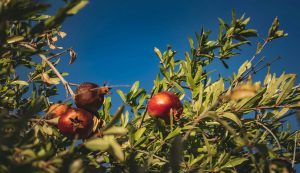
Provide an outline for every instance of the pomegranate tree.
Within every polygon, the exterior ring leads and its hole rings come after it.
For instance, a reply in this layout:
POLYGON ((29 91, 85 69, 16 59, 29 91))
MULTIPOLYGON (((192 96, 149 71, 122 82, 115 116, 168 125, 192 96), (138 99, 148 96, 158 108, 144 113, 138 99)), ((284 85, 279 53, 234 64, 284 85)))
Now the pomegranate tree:
MULTIPOLYGON (((256 81, 263 76, 254 76, 274 62, 263 49, 276 39, 287 35, 279 26, 278 17, 273 21, 267 35, 260 34, 248 25, 250 18, 243 15, 238 17, 233 10, 231 22, 219 18, 218 31, 202 29, 194 38, 189 38, 190 48, 180 55, 169 46, 163 51, 153 48, 159 60, 159 73, 151 86, 152 79, 144 78, 141 83, 150 90, 139 87, 139 81, 135 82, 129 91, 116 90, 121 98, 104 97, 111 88, 86 81, 79 85, 65 79, 66 73, 57 68, 63 67, 58 59, 65 58, 62 54, 70 53, 70 65, 76 60, 76 54, 72 48, 64 48, 59 45, 66 34, 62 30, 61 23, 87 4, 88 0, 70 0, 59 3, 65 5, 61 9, 52 1, 18 0, 1 0, 0 5, 0 173, 9 173, 36 172, 40 173, 73 172, 217 172, 285 172, 292 173, 300 159, 299 129, 289 129, 287 116, 294 116, 300 107, 300 86, 297 82, 296 74, 273 74, 273 69, 269 68, 263 81, 256 81), (248 59, 243 64, 237 60, 234 65, 241 63, 239 70, 223 72, 226 68, 233 69, 228 60, 240 54, 242 59, 248 59), (54 104, 48 110, 48 104, 58 99, 78 107, 73 108, 63 104, 54 104), (251 47, 246 51, 239 51, 246 45, 253 46, 253 54, 249 57, 251 47), (155 117, 167 122, 172 119, 179 122, 167 124, 162 121, 153 121, 155 117), (116 105, 122 99, 124 103, 112 114, 116 105), (53 3, 55 8, 47 9, 50 5, 44 3, 53 3), (75 93, 72 86, 78 86, 75 93), (64 86, 65 91, 57 91, 64 86), (223 64, 225 68, 221 68, 218 64, 223 64), (213 67, 217 67, 217 71, 213 72, 213 67), (63 134, 69 139, 61 138, 63 134), (52 12, 55 16, 49 16, 52 12)), ((272 53, 284 53, 285 46, 279 43, 272 53)), ((115 59, 112 63, 104 62, 114 70, 121 70, 116 68, 119 61, 115 59)), ((77 79, 71 77, 67 79, 78 81, 87 79, 80 74, 77 79)), ((86 56, 92 52, 90 48, 80 52, 86 56)), ((85 29, 76 24, 66 28, 85 29)), ((113 73, 103 72, 108 80, 113 73)), ((131 3, 130 6, 135 6, 143 3, 131 3)), ((291 49, 296 45, 287 42, 291 49)), ((198 25, 197 20, 193 18, 193 24, 198 25)), ((104 61, 96 66, 103 67, 104 61)), ((134 54, 143 55, 137 50, 134 54)), ((170 10, 173 4, 168 3, 170 10)), ((81 57, 81 62, 87 60, 81 57)))

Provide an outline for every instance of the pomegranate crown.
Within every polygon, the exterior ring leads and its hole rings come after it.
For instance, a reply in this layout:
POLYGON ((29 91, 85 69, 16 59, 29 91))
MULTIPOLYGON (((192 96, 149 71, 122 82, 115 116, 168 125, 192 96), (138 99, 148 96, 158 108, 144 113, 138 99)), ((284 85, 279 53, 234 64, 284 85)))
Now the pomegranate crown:
POLYGON ((105 86, 99 87, 98 92, 100 95, 111 94, 110 89, 111 91, 111 87, 107 86, 103 85, 105 86))

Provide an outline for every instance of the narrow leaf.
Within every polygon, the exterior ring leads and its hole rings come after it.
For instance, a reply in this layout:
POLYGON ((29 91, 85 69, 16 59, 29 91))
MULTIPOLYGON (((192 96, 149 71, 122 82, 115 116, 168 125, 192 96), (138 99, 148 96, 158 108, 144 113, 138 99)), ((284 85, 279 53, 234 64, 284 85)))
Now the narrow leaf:
POLYGON ((222 118, 223 117, 227 118, 233 121, 241 127, 242 125, 242 123, 238 117, 234 114, 229 112, 225 112, 222 114, 222 118))

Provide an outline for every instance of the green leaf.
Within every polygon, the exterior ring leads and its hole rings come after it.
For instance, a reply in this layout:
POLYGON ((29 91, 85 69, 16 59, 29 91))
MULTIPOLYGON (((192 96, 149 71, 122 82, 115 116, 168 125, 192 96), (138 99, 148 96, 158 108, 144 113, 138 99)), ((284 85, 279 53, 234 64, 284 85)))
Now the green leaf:
POLYGON ((111 146, 110 149, 111 154, 118 160, 121 162, 123 162, 125 159, 124 154, 122 150, 120 145, 113 139, 112 141, 111 139, 110 146, 111 146))
POLYGON ((224 165, 223 164, 222 168, 231 168, 241 164, 249 159, 245 158, 235 158, 233 159, 232 159, 224 165))
POLYGON ((125 106, 123 105, 121 105, 118 109, 117 111, 111 120, 103 129, 104 132, 105 130, 111 128, 116 122, 117 124, 117 122, 120 118, 124 110, 125 106))
POLYGON ((32 20, 43 20, 47 19, 51 17, 50 15, 36 15, 38 16, 33 16, 29 19, 32 20))
POLYGON ((88 3, 88 0, 83 0, 77 4, 66 12, 66 14, 71 15, 76 15, 74 14, 78 13, 78 11, 85 7, 88 3))
POLYGON ((179 127, 178 126, 175 130, 168 134, 166 138, 164 139, 167 140, 168 140, 180 134, 181 132, 181 128, 179 127))
POLYGON ((146 127, 143 127, 139 129, 135 132, 134 137, 134 139, 135 141, 141 138, 141 137, 144 133, 146 129, 146 127))
POLYGON ((126 96, 125 95, 122 91, 118 89, 118 90, 115 91, 119 94, 119 95, 123 101, 125 104, 127 100, 126 101, 126 96))
POLYGON ((122 136, 127 134, 128 133, 128 129, 127 129, 123 127, 120 127, 114 126, 110 128, 104 131, 103 130, 103 135, 117 135, 122 136))
POLYGON ((186 92, 184 90, 178 83, 174 82, 172 84, 182 93, 184 94, 186 92))
POLYGON ((162 55, 159 49, 155 47, 154 50, 154 51, 158 57, 162 60, 162 55))
POLYGON ((240 109, 246 109, 253 106, 257 105, 262 99, 263 95, 264 92, 265 94, 266 89, 264 88, 260 90, 259 90, 254 97, 245 98, 239 102, 238 103, 236 106, 240 109))
POLYGON ((37 113, 42 111, 45 107, 45 103, 46 99, 44 96, 40 96, 36 98, 34 98, 30 101, 30 105, 27 107, 26 108, 25 114, 29 115, 33 115, 37 113))
POLYGON ((257 36, 257 31, 254 29, 248 29, 241 31, 239 34, 245 37, 253 37, 257 36))
POLYGON ((139 81, 136 81, 133 85, 130 90, 130 92, 135 93, 137 90, 139 86, 139 81))
POLYGON ((294 85, 296 79, 296 75, 291 74, 288 82, 286 83, 282 86, 282 90, 279 95, 276 101, 277 106, 278 105, 282 103, 291 91, 294 85))
POLYGON ((22 36, 15 36, 8 38, 7 41, 8 44, 14 43, 24 40, 24 37, 22 36))
POLYGON ((240 46, 244 44, 248 44, 251 42, 249 41, 243 41, 233 44, 230 45, 231 50, 233 48, 237 48, 238 50, 239 46, 240 46))
POLYGON ((257 43, 256 55, 260 53, 262 50, 262 44, 261 43, 257 43))
POLYGON ((227 118, 233 121, 241 127, 242 125, 242 123, 238 117, 234 114, 230 112, 225 112, 222 114, 222 118, 223 117, 227 118))
POLYGON ((50 78, 49 81, 50 84, 56 85, 60 83, 60 79, 58 78, 50 78))
POLYGON ((46 124, 45 123, 42 127, 43 132, 47 134, 48 135, 53 135, 53 129, 46 124))
POLYGON ((243 25, 247 25, 249 23, 250 19, 250 17, 246 18, 242 23, 243 25))
POLYGON ((232 26, 235 27, 236 23, 236 14, 235 9, 232 9, 232 26))
POLYGON ((277 113, 275 113, 275 118, 278 119, 282 117, 284 115, 289 111, 289 108, 283 108, 283 109, 279 111, 277 110, 276 109, 277 113))
POLYGON ((29 85, 26 81, 18 80, 11 82, 11 84, 20 85, 26 86, 29 85))
POLYGON ((165 68, 161 66, 160 69, 160 71, 167 80, 168 81, 172 80, 170 78, 170 74, 165 68))
POLYGON ((77 159, 73 161, 69 168, 69 173, 84 173, 83 163, 82 159, 77 159))
POLYGON ((190 37, 188 37, 188 40, 191 48, 194 49, 194 42, 192 38, 190 37))
POLYGON ((92 151, 105 151, 109 149, 110 143, 109 141, 102 138, 98 138, 96 139, 92 139, 85 142, 84 145, 85 147, 92 151))
POLYGON ((247 70, 251 68, 251 62, 247 60, 247 61, 244 62, 241 66, 238 71, 238 73, 236 77, 237 78, 238 78, 247 70))
POLYGON ((271 27, 269 28, 268 35, 269 39, 270 38, 274 37, 275 32, 277 31, 279 26, 279 21, 277 16, 273 21, 271 27))

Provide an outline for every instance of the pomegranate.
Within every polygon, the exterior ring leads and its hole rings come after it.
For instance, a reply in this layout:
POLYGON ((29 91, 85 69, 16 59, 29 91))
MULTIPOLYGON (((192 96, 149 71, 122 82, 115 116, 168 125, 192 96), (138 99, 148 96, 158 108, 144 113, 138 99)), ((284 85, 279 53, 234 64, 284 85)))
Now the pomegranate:
POLYGON ((91 134, 93 127, 93 115, 90 113, 82 109, 78 108, 70 108, 67 112, 67 113, 62 115, 59 119, 58 124, 58 128, 60 132, 72 140, 77 134, 80 139, 83 139, 87 137, 91 134))
POLYGON ((59 117, 66 113, 68 110, 69 108, 70 110, 70 106, 69 106, 65 104, 54 104, 50 106, 48 110, 45 118, 47 119, 51 119, 59 117))
POLYGON ((182 104, 179 99, 178 96, 171 92, 169 92, 165 91, 167 92, 162 92, 158 93, 151 98, 148 103, 147 110, 150 116, 164 119, 165 121, 169 121, 171 113, 173 116, 175 121, 179 120, 183 110, 183 108, 182 104))
POLYGON ((78 88, 76 90, 75 103, 78 108, 81 108, 92 113, 96 113, 98 110, 102 105, 104 101, 104 96, 105 94, 109 94, 110 88, 106 86, 100 87, 96 84, 94 83, 87 82, 80 84, 78 88))

